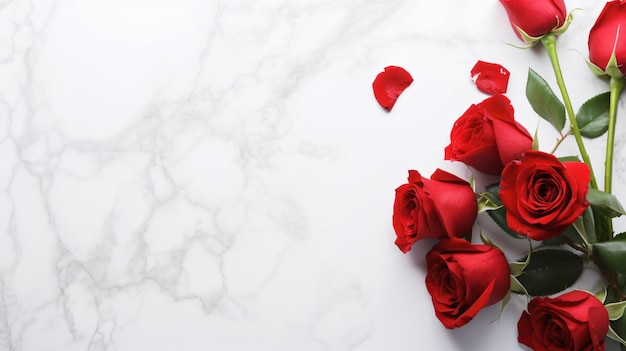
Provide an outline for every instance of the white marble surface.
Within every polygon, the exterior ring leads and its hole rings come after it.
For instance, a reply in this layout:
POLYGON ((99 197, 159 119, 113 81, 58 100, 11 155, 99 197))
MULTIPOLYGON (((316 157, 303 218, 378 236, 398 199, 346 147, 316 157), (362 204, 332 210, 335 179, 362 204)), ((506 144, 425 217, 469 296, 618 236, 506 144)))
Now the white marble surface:
MULTIPOLYGON (((424 284, 425 254, 432 242, 421 242, 406 256, 394 246, 391 213, 395 187, 404 182, 409 168, 428 175, 438 166, 467 176, 462 166, 442 161, 451 125, 470 105, 487 97, 473 86, 468 73, 477 60, 501 63, 511 71, 509 94, 519 119, 532 133, 539 122, 523 95, 528 66, 555 83, 546 57, 541 50, 521 51, 505 43, 519 44, 497 0, 390 1, 320 0, 174 0, 1 0, 0 5, 0 350, 360 350, 518 350, 516 322, 526 302, 516 297, 498 323, 498 305, 483 310, 471 324, 459 330, 446 331, 435 318, 424 284), (400 65, 416 78, 389 114, 378 106, 371 91, 371 81, 387 65, 400 65)), ((606 83, 594 77, 585 66, 587 34, 604 3, 593 0, 567 1, 568 9, 580 8, 569 31, 559 39, 561 58, 574 105, 608 89, 606 83)), ((555 134, 541 121, 542 147, 551 148, 555 134)), ((601 176, 601 142, 588 144, 601 176)), ((617 148, 619 172, 625 170, 626 150, 620 140, 617 148)), ((573 144, 567 143, 561 150, 575 152, 573 144)), ((616 187, 626 189, 620 176, 616 187)))

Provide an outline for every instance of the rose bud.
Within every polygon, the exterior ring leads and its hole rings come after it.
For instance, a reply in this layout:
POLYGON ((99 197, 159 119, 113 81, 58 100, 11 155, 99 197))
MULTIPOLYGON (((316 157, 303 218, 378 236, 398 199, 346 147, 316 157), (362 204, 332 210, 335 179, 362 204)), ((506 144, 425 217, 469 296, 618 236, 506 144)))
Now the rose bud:
POLYGON ((510 22, 517 36, 525 42, 530 44, 534 43, 550 32, 554 32, 560 34, 566 30, 572 20, 567 16, 564 0, 500 0, 507 13, 510 22))
POLYGON ((559 235, 567 229, 588 207, 589 203, 586 199, 590 177, 590 171, 587 165, 581 162, 560 162, 554 155, 538 151, 527 151, 521 161, 513 161, 504 168, 500 185, 500 197, 503 205, 506 209, 506 220, 510 229, 534 240, 545 240, 559 235))
POLYGON ((445 149, 444 159, 463 162, 481 172, 493 175, 499 175, 506 164, 515 159, 519 159, 524 152, 532 148, 532 138, 528 131, 520 124, 514 120, 514 110, 510 103, 510 100, 503 95, 499 94, 488 98, 477 105, 473 105, 455 122, 450 135, 451 142, 445 149))
POLYGON ((433 174, 430 179, 423 177, 416 170, 410 170, 407 184, 402 185, 396 189, 396 193, 392 221, 397 237, 395 243, 403 253, 408 252, 415 241, 426 238, 460 237, 470 233, 477 214, 477 203, 474 192, 469 183, 445 171, 438 169, 433 174))
POLYGON ((510 288, 510 276, 509 265, 502 251, 494 247, 485 245, 473 245, 463 239, 455 238, 445 238, 435 245, 427 255, 427 267, 426 286, 432 300, 436 316, 446 328, 451 329, 460 327, 470 322, 480 310, 499 301, 506 295, 510 288))
POLYGON ((611 1, 606 4, 590 31, 588 40, 589 54, 589 58, 592 64, 596 66, 597 70, 616 78, 622 77, 626 72, 626 45, 626 3, 619 1, 611 1))
POLYGON ((605 349, 605 337, 609 328, 609 318, 607 310, 597 298, 587 292, 579 291, 572 291, 555 298, 545 297, 536 297, 529 302, 527 310, 523 312, 518 323, 518 341, 534 350, 578 350, 601 351, 605 349))

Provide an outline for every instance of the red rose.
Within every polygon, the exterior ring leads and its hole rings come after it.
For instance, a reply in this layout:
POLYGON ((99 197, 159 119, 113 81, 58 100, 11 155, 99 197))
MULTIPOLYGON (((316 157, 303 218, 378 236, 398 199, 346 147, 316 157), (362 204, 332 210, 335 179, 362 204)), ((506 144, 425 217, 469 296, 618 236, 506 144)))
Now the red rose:
POLYGON ((402 185, 396 189, 393 217, 393 224, 397 237, 395 242, 402 252, 407 253, 415 241, 425 238, 459 237, 470 233, 477 214, 477 204, 473 190, 467 182, 445 171, 438 169, 433 174, 430 179, 422 177, 416 170, 410 170, 407 184, 402 185))
POLYGON ((597 19, 589 34, 588 44, 590 61, 597 66, 603 71, 609 73, 608 67, 610 64, 611 55, 615 55, 616 62, 612 63, 611 67, 620 69, 612 75, 623 76, 626 72, 626 67, 623 65, 626 64, 626 3, 622 1, 611 1, 607 3, 597 19))
POLYGON ((515 159, 519 159, 524 152, 532 148, 532 137, 524 127, 514 120, 514 110, 510 103, 510 100, 503 95, 497 94, 486 99, 477 105, 473 105, 455 122, 450 135, 451 142, 445 149, 445 160, 460 161, 484 173, 495 175, 499 175, 506 164, 515 159))
POLYGON ((560 162, 554 155, 538 151, 527 151, 521 161, 514 161, 508 164, 503 171, 500 186, 500 195, 502 203, 507 211, 506 217, 508 226, 515 231, 534 240, 544 240, 559 235, 581 215, 589 205, 586 199, 590 177, 590 171, 587 165, 581 162, 560 162))
POLYGON ((445 327, 449 329, 461 327, 471 321, 480 310, 499 301, 506 295, 510 288, 510 273, 508 263, 503 253, 498 249, 491 246, 481 245, 473 245, 463 239, 453 238, 445 238, 435 245, 427 255, 427 270, 426 283, 427 289, 432 298, 435 314, 445 327))
POLYGON ((566 25, 567 17, 566 8, 564 0, 500 0, 506 11, 510 22, 517 36, 521 39, 525 41, 524 36, 528 37, 539 38, 550 32, 557 31, 566 25))
POLYGON ((608 331, 609 325, 608 313, 603 304, 595 297, 587 292, 579 291, 572 291, 555 298, 544 297, 536 297, 528 303, 528 311, 523 312, 518 323, 518 341, 534 350, 577 350, 600 351, 605 349, 605 337, 608 331))

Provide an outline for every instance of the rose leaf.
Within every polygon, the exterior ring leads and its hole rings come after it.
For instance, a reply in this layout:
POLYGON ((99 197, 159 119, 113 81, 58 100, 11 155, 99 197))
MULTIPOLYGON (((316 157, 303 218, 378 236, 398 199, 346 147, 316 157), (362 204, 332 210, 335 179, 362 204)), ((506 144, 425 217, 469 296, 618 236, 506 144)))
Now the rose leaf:
POLYGON ((389 66, 384 69, 384 71, 379 73, 372 84, 375 97, 381 107, 390 112, 396 101, 400 95, 413 81, 412 76, 403 68, 396 66, 389 66))
POLYGON ((523 285, 531 296, 542 296, 554 294, 564 290, 572 285, 580 276, 583 270, 584 261, 582 257, 575 254, 569 251, 554 249, 546 249, 533 252, 531 259, 524 271, 517 278, 519 282, 523 285))
POLYGON ((576 239, 571 239, 579 243, 581 238, 584 245, 588 246, 591 243, 597 242, 596 225, 594 215, 592 208, 588 207, 582 215, 574 222, 570 228, 574 228, 576 233, 578 234, 576 239))
POLYGON ((612 240, 612 241, 593 244, 593 250, 594 254, 600 258, 605 264, 616 271, 624 273, 626 270, 626 241, 616 240, 612 240))
POLYGON ((560 134, 563 129, 565 124, 565 108, 563 104, 554 93, 545 80, 541 76, 531 69, 529 67, 528 78, 526 88, 526 96, 534 111, 541 117, 553 125, 560 134))
POLYGON ((561 162, 582 162, 578 156, 565 156, 561 157, 558 157, 558 160, 561 162))
POLYGON ((610 218, 618 217, 622 215, 626 215, 626 212, 619 201, 616 196, 607 193, 597 189, 590 188, 586 198, 592 206, 593 210, 598 212, 610 218))
POLYGON ((499 192, 499 184, 497 183, 486 187, 486 193, 489 194, 489 198, 494 205, 494 209, 487 209, 487 213, 502 230, 509 235, 514 238, 519 239, 526 239, 526 237, 521 235, 509 228, 506 219, 506 210, 502 203, 500 199, 499 192))
POLYGON ((588 138, 595 138, 604 134, 608 129, 609 114, 610 92, 606 92, 595 96, 585 102, 576 114, 576 118, 581 135, 588 138))

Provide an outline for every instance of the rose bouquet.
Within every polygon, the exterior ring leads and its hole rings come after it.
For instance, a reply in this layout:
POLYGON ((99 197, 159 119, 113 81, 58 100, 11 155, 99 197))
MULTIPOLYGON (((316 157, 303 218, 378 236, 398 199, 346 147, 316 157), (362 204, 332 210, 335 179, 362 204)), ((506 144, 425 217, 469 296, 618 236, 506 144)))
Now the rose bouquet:
MULTIPOLYGON (((396 189, 392 221, 398 248, 406 254, 416 241, 426 238, 437 239, 436 243, 426 255, 426 287, 432 299, 435 315, 447 329, 458 328, 470 322, 482 308, 501 302, 502 310, 514 295, 527 299, 528 303, 518 322, 518 342, 535 350, 605 350, 607 338, 615 339, 626 350, 626 233, 616 233, 613 228, 613 219, 626 213, 616 196, 612 195, 613 156, 617 110, 626 70, 626 0, 609 1, 589 31, 589 56, 587 62, 592 71, 607 82, 609 91, 590 98, 574 113, 558 59, 557 37, 565 33, 573 19, 562 0, 501 0, 515 34, 530 48, 535 46, 547 54, 553 68, 560 95, 555 94, 545 79, 530 68, 526 88, 527 98, 534 111, 561 135, 550 150, 541 150, 536 137, 514 119, 515 112, 510 100, 505 96, 509 72, 498 64, 479 61, 471 71, 478 89, 491 95, 483 101, 469 107, 452 126, 449 145, 443 150, 444 159, 465 164, 472 173, 470 182, 439 168, 429 178, 410 169, 407 182, 396 189), (585 145, 586 139, 606 137, 603 184, 599 186, 585 145), (497 235, 505 235, 528 243, 528 252, 520 257, 511 257, 490 238, 497 235), (605 283, 602 287, 590 286, 588 291, 570 289, 582 274, 585 265, 594 265, 605 283), (559 146, 567 138, 575 139, 578 155, 558 155, 559 146), (479 218, 491 220, 497 224, 498 232, 483 233, 479 218)), ((374 82, 374 93, 381 106, 390 111, 396 99, 413 80, 402 68, 390 66, 374 82)))

